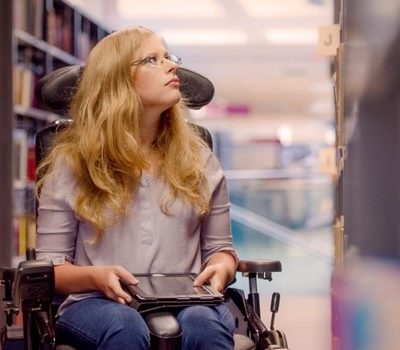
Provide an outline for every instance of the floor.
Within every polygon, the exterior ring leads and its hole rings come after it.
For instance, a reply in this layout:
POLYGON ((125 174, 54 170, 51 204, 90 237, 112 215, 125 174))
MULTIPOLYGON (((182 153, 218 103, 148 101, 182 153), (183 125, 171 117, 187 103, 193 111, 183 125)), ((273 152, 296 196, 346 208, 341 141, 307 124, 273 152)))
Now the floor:
MULTIPOLYGON (((275 317, 275 328, 284 330, 287 338, 290 350, 331 350, 330 301, 330 297, 323 295, 309 295, 303 296, 282 294, 279 312, 275 317)), ((269 325, 271 315, 269 311, 270 299, 266 296, 261 298, 261 302, 262 308, 261 312, 262 318, 265 324, 269 325)))

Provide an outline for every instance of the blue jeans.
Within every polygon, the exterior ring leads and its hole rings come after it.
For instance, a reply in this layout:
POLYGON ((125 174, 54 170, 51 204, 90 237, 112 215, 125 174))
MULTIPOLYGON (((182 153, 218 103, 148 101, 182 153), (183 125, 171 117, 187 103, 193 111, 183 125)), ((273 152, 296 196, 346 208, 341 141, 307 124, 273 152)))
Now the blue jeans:
MULTIPOLYGON (((78 349, 90 350, 95 349, 119 350, 130 349, 150 350, 150 337, 148 328, 139 313, 131 307, 101 298, 90 298, 72 304, 65 310, 56 323, 56 335, 59 343, 68 344, 78 349)), ((234 346, 233 338, 234 324, 233 318, 225 303, 214 307, 200 306, 191 306, 183 309, 177 313, 176 317, 182 329, 182 349, 187 350, 203 349, 208 350, 232 350, 234 346)))

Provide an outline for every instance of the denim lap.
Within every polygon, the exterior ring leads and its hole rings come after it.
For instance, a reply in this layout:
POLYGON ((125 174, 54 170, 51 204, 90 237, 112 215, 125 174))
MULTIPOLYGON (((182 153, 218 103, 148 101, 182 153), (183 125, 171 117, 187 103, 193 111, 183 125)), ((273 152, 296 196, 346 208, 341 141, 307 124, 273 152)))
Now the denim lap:
POLYGON ((210 307, 198 305, 185 308, 177 314, 177 318, 182 330, 182 348, 185 350, 204 350, 208 349, 217 350, 233 350, 234 346, 233 334, 234 330, 234 319, 225 303, 214 307, 210 307))
POLYGON ((65 310, 56 323, 57 343, 70 345, 77 349, 83 349, 87 350, 96 349, 118 350, 122 349, 149 350, 150 338, 149 331, 142 317, 137 311, 126 305, 120 304, 107 299, 97 298, 90 298, 75 303, 71 305, 65 310))
MULTIPOLYGON (((93 350, 97 349, 101 350, 106 349, 111 350, 116 349, 120 350, 127 349, 148 350, 150 346, 150 336, 148 328, 140 314, 135 310, 128 306, 116 303, 110 300, 101 298, 89 298, 72 304, 65 310, 56 323, 57 343, 70 345, 77 349, 93 350)), ((234 320, 225 303, 215 307, 199 306, 188 307, 177 313, 176 317, 182 329, 182 350, 188 350, 207 350, 230 350, 234 349, 233 342, 234 320)))

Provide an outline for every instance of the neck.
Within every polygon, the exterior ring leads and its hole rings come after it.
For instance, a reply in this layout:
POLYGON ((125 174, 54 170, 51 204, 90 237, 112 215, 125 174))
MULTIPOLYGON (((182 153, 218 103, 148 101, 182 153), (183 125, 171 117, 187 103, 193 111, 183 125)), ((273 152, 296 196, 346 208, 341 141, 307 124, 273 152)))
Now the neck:
POLYGON ((156 133, 158 128, 161 113, 157 112, 152 112, 147 110, 143 112, 140 123, 140 130, 142 143, 146 146, 151 146, 151 145, 154 141, 156 137, 156 133))

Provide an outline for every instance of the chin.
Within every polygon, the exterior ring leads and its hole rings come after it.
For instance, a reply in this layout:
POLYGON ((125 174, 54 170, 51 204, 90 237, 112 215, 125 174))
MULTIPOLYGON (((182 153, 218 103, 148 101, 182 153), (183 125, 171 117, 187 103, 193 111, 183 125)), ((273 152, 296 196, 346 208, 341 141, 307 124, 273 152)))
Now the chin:
POLYGON ((179 92, 173 97, 171 97, 171 99, 168 104, 169 104, 168 108, 169 108, 176 104, 181 100, 181 96, 179 92))
POLYGON ((175 100, 174 104, 176 104, 181 100, 181 96, 180 93, 179 93, 175 100))
POLYGON ((164 111, 168 109, 177 104, 181 100, 181 96, 179 92, 178 92, 174 94, 169 94, 168 96, 164 96, 162 100, 158 100, 148 101, 144 103, 148 105, 153 105, 153 106, 157 105, 162 108, 163 112, 164 111))

